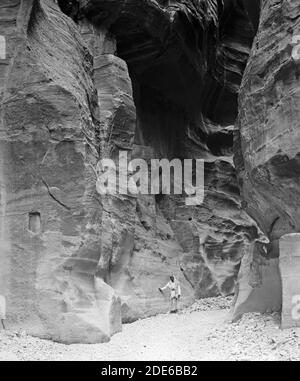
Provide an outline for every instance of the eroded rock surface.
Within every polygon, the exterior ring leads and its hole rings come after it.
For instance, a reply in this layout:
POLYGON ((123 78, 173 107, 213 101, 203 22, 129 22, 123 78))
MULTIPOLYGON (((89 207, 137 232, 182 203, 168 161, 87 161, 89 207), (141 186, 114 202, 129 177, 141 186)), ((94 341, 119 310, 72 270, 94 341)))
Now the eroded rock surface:
POLYGON ((7 298, 8 327, 24 329, 35 335, 69 343, 76 342, 96 342, 108 340, 111 334, 121 329, 120 300, 111 287, 95 276, 100 256, 99 244, 101 237, 102 212, 95 187, 95 177, 91 166, 96 165, 99 158, 99 136, 100 126, 97 94, 92 80, 93 58, 83 42, 75 24, 63 13, 53 1, 30 1, 26 2, 7 0, 1 6, 0 33, 6 37, 7 57, 1 61, 1 166, 1 241, 0 292, 7 298), (68 262, 71 257, 76 259, 70 266, 68 262))
POLYGON ((279 274, 278 264, 281 254, 279 250, 279 240, 286 234, 299 232, 299 111, 300 88, 299 83, 299 61, 293 60, 292 53, 295 46, 294 37, 300 34, 300 5, 298 1, 281 1, 270 0, 262 2, 259 28, 252 49, 241 87, 239 105, 239 115, 237 124, 239 131, 236 136, 235 161, 246 212, 255 219, 270 242, 266 247, 268 255, 257 254, 254 262, 252 258, 252 252, 248 251, 240 276, 240 286, 247 285, 249 298, 243 298, 243 306, 238 303, 236 312, 253 310, 281 310, 281 280, 279 274), (254 277, 259 273, 260 283, 251 287, 247 281, 247 276, 254 277), (278 300, 274 304, 274 294, 278 300))

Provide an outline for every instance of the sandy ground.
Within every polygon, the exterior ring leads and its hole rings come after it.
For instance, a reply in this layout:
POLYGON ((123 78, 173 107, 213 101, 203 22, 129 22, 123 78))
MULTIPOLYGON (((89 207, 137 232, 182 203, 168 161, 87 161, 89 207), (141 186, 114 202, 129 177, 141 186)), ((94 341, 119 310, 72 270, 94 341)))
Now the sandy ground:
POLYGON ((229 300, 219 299, 213 299, 200 302, 176 315, 171 314, 160 315, 123 326, 123 332, 115 335, 109 343, 93 345, 64 345, 42 340, 28 336, 24 333, 0 332, 0 360, 92 360, 96 361, 129 360, 167 360, 171 361, 190 360, 194 361, 209 360, 300 360, 300 329, 293 329, 282 331, 279 327, 279 316, 275 314, 271 315, 247 314, 237 323, 233 324, 225 323, 228 312, 229 300))

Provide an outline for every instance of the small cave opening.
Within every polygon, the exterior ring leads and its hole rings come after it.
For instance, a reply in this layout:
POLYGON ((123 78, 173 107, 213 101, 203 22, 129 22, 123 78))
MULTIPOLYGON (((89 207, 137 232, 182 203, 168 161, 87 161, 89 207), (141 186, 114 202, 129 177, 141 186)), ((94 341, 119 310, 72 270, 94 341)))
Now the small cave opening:
POLYGON ((41 214, 38 212, 30 212, 29 215, 28 229, 33 233, 40 233, 41 229, 41 214))
MULTIPOLYGON (((133 87, 133 95, 137 113, 137 127, 135 144, 153 148, 158 157, 179 158, 193 156, 192 147, 196 151, 203 150, 217 156, 232 156, 233 144, 233 133, 224 133, 223 129, 234 124, 237 116, 238 108, 238 92, 248 57, 247 51, 251 48, 256 29, 252 24, 257 24, 259 16, 259 0, 254 0, 255 8, 251 13, 249 0, 229 0, 217 6, 218 24, 210 14, 203 20, 201 4, 166 0, 158 0, 156 5, 151 2, 137 3, 134 9, 126 2, 122 5, 117 2, 89 2, 80 10, 77 0, 58 0, 60 7, 69 16, 76 19, 80 11, 95 24, 102 27, 107 25, 111 34, 116 37, 117 55, 127 63, 133 87), (208 120, 214 128, 206 130, 202 123, 203 119, 208 120), (172 12, 172 18, 166 18, 164 12, 172 12), (191 133, 195 138, 192 143, 189 141, 191 133), (199 143, 197 148, 193 143, 196 139, 199 143)), ((214 5, 209 3, 209 10, 213 9, 214 5)))
POLYGON ((229 132, 231 133, 225 133, 221 132, 209 135, 207 138, 207 145, 212 154, 216 156, 229 156, 233 155, 233 131, 229 132))
POLYGON ((73 19, 75 23, 79 23, 78 22, 80 18, 80 2, 77 0, 57 0, 57 2, 62 12, 66 14, 69 17, 73 19))

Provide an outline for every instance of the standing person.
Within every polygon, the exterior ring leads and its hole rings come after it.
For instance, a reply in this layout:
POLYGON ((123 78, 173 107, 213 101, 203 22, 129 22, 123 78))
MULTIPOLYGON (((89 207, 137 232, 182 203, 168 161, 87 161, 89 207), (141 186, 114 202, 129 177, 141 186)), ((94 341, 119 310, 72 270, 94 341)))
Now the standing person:
POLYGON ((170 276, 170 280, 163 288, 159 288, 159 291, 162 292, 166 289, 169 288, 171 293, 170 294, 170 313, 177 313, 178 311, 177 307, 178 301, 181 296, 181 289, 179 281, 176 279, 174 275, 172 275, 170 276))
POLYGON ((3 329, 5 330, 4 320, 6 319, 6 300, 4 296, 0 295, 0 318, 2 325, 3 329))

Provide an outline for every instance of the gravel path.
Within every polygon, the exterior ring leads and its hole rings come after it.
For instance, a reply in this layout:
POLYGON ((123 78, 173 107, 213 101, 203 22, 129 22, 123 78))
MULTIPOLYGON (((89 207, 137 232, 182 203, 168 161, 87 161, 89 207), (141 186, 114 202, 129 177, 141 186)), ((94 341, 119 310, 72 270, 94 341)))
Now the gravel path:
POLYGON ((171 314, 158 316, 138 321, 132 324, 124 325, 123 332, 115 335, 109 343, 93 345, 72 345, 68 346, 9 332, 0 332, 0 360, 16 359, 21 360, 89 360, 99 361, 121 360, 167 360, 171 361, 186 360, 300 360, 300 329, 294 329, 282 331, 279 328, 279 317, 275 314, 271 315, 247 314, 238 323, 230 324, 225 322, 228 311, 229 301, 224 304, 224 298, 221 305, 213 299, 210 305, 207 301, 198 303, 186 310, 176 315, 171 314), (215 309, 219 304, 220 309, 215 309))

